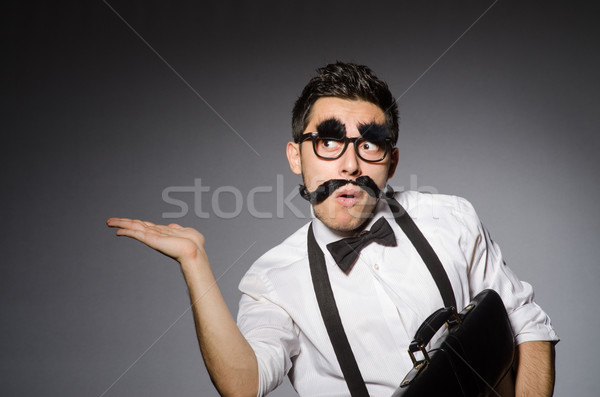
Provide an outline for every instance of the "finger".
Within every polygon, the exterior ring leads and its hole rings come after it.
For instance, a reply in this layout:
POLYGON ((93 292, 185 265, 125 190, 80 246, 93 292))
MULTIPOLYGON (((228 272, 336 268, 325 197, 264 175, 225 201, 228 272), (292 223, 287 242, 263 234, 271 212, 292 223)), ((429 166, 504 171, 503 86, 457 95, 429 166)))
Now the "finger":
POLYGON ((169 228, 181 230, 181 229, 185 229, 183 227, 177 224, 173 223, 172 223, 168 225, 169 228))
POLYGON ((135 219, 123 218, 110 218, 107 222, 108 227, 116 227, 129 229, 140 230, 144 230, 147 226, 143 221, 135 219))
POLYGON ((130 237, 136 239, 136 240, 144 242, 146 235, 147 234, 142 231, 129 229, 121 229, 123 228, 116 230, 116 234, 117 236, 121 236, 130 237))
MULTIPOLYGON (((145 230, 123 229, 119 229, 115 232, 117 236, 122 236, 134 239, 164 254, 173 258, 177 258, 180 254, 181 250, 180 248, 182 240, 179 238, 150 229, 145 230)), ((166 228, 166 225, 161 227, 166 228)))
POLYGON ((134 219, 126 218, 122 218, 110 217, 106 222, 106 224, 110 227, 121 227, 116 225, 118 225, 127 224, 134 221, 132 220, 134 219))
POLYGON ((160 230, 146 229, 119 228, 116 232, 116 236, 124 236, 133 238, 146 244, 153 243, 155 242, 157 238, 172 237, 163 233, 160 230))
POLYGON ((106 224, 110 226, 116 222, 122 221, 124 220, 128 220, 128 218, 123 218, 111 217, 106 220, 106 224))

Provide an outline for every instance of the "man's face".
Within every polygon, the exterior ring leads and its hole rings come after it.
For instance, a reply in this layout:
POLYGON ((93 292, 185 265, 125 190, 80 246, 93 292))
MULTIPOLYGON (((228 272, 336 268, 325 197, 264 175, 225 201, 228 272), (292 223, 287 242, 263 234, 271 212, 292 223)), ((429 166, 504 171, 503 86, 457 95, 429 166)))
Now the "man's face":
MULTIPOLYGON (((373 179, 379 188, 383 189, 388 179, 392 177, 397 164, 398 155, 396 147, 381 162, 373 163, 363 161, 356 154, 353 143, 350 143, 342 156, 334 160, 325 160, 317 157, 313 150, 312 141, 308 140, 298 144, 290 142, 287 147, 287 155, 293 172, 302 175, 306 188, 312 192, 323 182, 333 179, 345 179, 352 180, 365 175, 373 179)), ((313 206, 315 216, 332 229, 340 231, 351 231, 357 229, 370 218, 377 201, 361 188, 353 185, 346 185, 338 189, 324 201, 313 206)), ((373 103, 360 100, 351 100, 332 97, 322 97, 313 104, 308 123, 304 133, 317 131, 317 126, 324 121, 333 118, 344 124, 347 137, 360 137, 359 126, 372 123, 385 124, 385 116, 383 110, 373 103)))

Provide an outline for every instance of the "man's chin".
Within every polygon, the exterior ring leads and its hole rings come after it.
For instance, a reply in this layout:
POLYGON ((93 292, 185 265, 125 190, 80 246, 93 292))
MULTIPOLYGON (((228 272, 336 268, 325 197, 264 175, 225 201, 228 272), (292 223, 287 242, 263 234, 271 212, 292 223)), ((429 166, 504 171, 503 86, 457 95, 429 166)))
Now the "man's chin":
POLYGON ((350 207, 343 207, 334 203, 329 206, 324 202, 313 207, 315 216, 328 227, 333 230, 341 232, 351 232, 359 229, 372 218, 376 203, 364 205, 358 205, 350 207))

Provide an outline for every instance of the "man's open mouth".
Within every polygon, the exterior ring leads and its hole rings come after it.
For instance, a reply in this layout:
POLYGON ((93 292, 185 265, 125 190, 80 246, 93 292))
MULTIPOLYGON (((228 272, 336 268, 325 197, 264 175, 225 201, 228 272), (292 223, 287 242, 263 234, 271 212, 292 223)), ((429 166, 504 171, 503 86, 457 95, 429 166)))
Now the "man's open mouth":
POLYGON ((336 201, 340 204, 345 207, 351 207, 357 203, 361 193, 360 190, 353 189, 349 188, 342 188, 340 192, 335 195, 336 201))

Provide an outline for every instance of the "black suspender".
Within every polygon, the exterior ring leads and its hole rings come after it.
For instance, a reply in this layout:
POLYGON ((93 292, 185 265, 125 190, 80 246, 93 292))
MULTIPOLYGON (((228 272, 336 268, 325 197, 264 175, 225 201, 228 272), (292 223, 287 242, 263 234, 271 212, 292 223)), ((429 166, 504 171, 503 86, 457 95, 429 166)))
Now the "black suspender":
MULTIPOLYGON (((311 224, 308 231, 307 242, 309 262, 312 280, 320 311, 337 358, 352 397, 364 397, 369 395, 343 327, 328 276, 324 255, 315 239, 311 224)), ((421 257, 435 281, 440 292, 445 306, 456 306, 455 297, 448 277, 438 257, 405 209, 392 196, 386 199, 390 207, 397 223, 407 236, 421 257)))
POLYGON ((320 248, 315 239, 311 223, 308 233, 308 249, 310 269, 313 283, 320 311, 337 358, 352 397, 363 396, 369 396, 368 392, 352 351, 342 324, 331 287, 327 271, 323 252, 320 248))
POLYGON ((452 306, 456 308, 456 302, 453 290, 449 279, 438 257, 433 249, 404 208, 392 197, 386 199, 394 216, 397 223, 404 232, 420 255, 436 283, 442 297, 445 307, 452 306))

